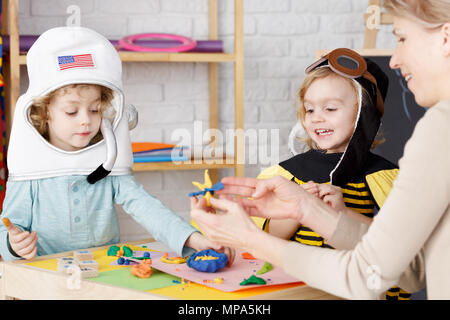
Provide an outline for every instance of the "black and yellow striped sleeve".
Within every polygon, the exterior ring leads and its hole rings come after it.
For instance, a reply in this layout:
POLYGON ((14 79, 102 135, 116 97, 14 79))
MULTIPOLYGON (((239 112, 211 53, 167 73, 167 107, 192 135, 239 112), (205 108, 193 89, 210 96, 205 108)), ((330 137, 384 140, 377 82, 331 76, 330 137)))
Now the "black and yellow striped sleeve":
POLYGON ((344 186, 342 188, 343 199, 346 206, 347 207, 364 215, 369 217, 373 217, 374 209, 374 203, 367 187, 365 183, 361 182, 362 183, 348 183, 344 186))

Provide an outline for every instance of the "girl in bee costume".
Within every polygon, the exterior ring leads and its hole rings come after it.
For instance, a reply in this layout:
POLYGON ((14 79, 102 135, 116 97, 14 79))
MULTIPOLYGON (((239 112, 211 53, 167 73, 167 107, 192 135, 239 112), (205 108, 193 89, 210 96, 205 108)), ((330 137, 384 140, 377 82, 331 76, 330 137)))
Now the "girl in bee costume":
MULTIPOLYGON (((397 166, 370 151, 374 144, 384 110, 384 102, 388 87, 388 78, 376 64, 349 49, 336 49, 306 69, 306 77, 299 92, 300 104, 299 115, 300 121, 309 137, 305 139, 310 149, 263 171, 257 178, 264 179, 279 175, 300 184, 304 184, 310 181, 321 184, 328 183, 341 187, 344 202, 347 207, 369 218, 373 218, 375 211, 382 206, 390 190, 398 172, 397 166), (344 114, 345 106, 349 96, 356 97, 353 113, 344 114), (347 135, 345 135, 345 122, 353 116, 355 122, 347 122, 347 135), (349 61, 358 67, 350 68, 343 64, 349 61), (340 81, 340 87, 335 86, 340 81)), ((263 227, 266 231, 304 244, 331 248, 322 237, 304 225, 293 225, 292 221, 271 222, 266 220, 263 227)), ((409 299, 411 295, 396 286, 385 293, 387 299, 409 299)), ((354 104, 347 103, 352 110, 354 104)))

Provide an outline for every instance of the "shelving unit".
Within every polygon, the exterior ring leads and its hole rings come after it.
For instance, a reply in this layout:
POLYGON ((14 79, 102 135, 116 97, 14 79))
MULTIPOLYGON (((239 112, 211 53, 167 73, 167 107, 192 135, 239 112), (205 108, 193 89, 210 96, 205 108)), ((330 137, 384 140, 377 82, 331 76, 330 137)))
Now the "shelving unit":
MULTIPOLYGON (((229 62, 234 63, 234 70, 235 130, 243 130, 244 126, 243 78, 244 74, 243 43, 243 0, 234 0, 234 53, 158 53, 136 52, 118 52, 123 62, 199 62, 208 63, 209 93, 209 128, 218 129, 218 63, 229 62)), ((18 0, 3 1, 3 20, 2 31, 3 35, 9 34, 10 40, 10 51, 6 54, 4 71, 6 94, 5 93, 7 136, 8 141, 16 102, 20 94, 20 65, 26 65, 26 55, 19 52, 18 0)), ((244 163, 238 163, 237 159, 244 159, 244 140, 235 138, 234 145, 234 160, 232 164, 226 162, 209 164, 208 161, 189 161, 179 164, 175 164, 171 162, 151 163, 137 163, 133 165, 133 171, 185 170, 211 169, 210 173, 213 180, 217 180, 217 169, 226 168, 234 168, 234 175, 239 176, 244 176, 244 163)), ((208 16, 209 40, 218 40, 218 0, 208 0, 208 16)))
POLYGON ((369 0, 368 7, 364 16, 365 30, 364 40, 363 45, 363 49, 372 49, 376 48, 376 45, 378 30, 377 28, 368 28, 368 21, 373 13, 368 13, 369 8, 373 7, 380 8, 379 23, 382 25, 393 24, 393 16, 385 12, 381 12, 382 5, 380 0, 369 0))

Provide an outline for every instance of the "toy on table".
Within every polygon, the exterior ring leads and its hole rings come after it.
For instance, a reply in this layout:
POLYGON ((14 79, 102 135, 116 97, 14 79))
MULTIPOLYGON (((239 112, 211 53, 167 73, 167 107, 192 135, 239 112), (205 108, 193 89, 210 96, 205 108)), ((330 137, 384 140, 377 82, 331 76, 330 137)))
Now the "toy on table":
POLYGON ((267 262, 265 262, 263 266, 256 272, 257 275, 264 274, 274 269, 273 265, 267 262))
POLYGON ((243 252, 242 255, 243 258, 249 260, 256 260, 256 259, 251 253, 247 252, 243 252))
POLYGON ((65 257, 61 258, 58 258, 57 261, 57 272, 66 272, 67 269, 72 265, 78 265, 77 261, 72 257, 65 257))
POLYGON ((228 261, 228 257, 223 253, 219 253, 210 249, 200 251, 191 255, 187 261, 187 265, 192 268, 198 271, 211 273, 216 272, 225 267, 225 266, 228 261))
POLYGON ((183 258, 178 256, 172 257, 168 257, 168 253, 167 252, 160 258, 161 262, 172 264, 180 264, 185 263, 188 259, 190 257, 187 257, 183 258))
POLYGON ((191 197, 199 195, 203 195, 206 201, 207 206, 211 207, 210 198, 210 197, 214 195, 214 192, 220 190, 224 188, 224 185, 220 182, 217 183, 213 185, 212 184, 211 180, 208 173, 208 172, 207 168, 204 173, 204 184, 198 183, 200 182, 193 181, 192 184, 200 189, 202 191, 197 192, 193 192, 189 194, 189 197, 191 197))
POLYGON ((78 260, 78 266, 81 268, 89 268, 98 270, 99 266, 99 264, 94 260, 78 260))
POLYGON ((257 284, 262 285, 266 284, 266 281, 262 278, 258 277, 254 275, 253 275, 247 279, 244 279, 240 284, 240 285, 244 285, 257 284))
POLYGON ((134 262, 135 264, 131 266, 130 272, 133 275, 140 278, 149 278, 152 273, 152 268, 150 267, 152 262, 150 252, 144 252, 142 257, 134 257, 132 249, 125 245, 121 248, 118 246, 113 245, 107 249, 107 256, 114 256, 118 257, 117 264, 122 265, 130 265, 130 262, 134 262))
POLYGON ((122 248, 119 247, 114 245, 109 248, 108 247, 107 255, 110 256, 121 256, 132 257, 133 253, 132 249, 127 246, 122 246, 122 248))
POLYGON ((76 250, 78 251, 74 251, 73 255, 74 259, 79 260, 77 261, 93 260, 94 258, 94 256, 92 252, 88 250, 76 250))
POLYGON ((66 257, 58 258, 57 263, 57 272, 67 273, 69 272, 73 272, 73 267, 75 266, 80 269, 82 278, 89 278, 98 276, 99 264, 94 260, 94 256, 92 252, 88 250, 78 250, 73 252, 73 257, 66 257))
POLYGON ((131 255, 130 257, 127 256, 126 260, 137 262, 139 263, 143 261, 141 260, 146 260, 151 259, 151 257, 150 252, 144 252, 142 257, 135 257, 131 255))
POLYGON ((144 252, 143 256, 141 257, 134 257, 133 254, 133 250, 127 246, 122 246, 122 248, 114 245, 110 247, 109 246, 107 253, 108 256, 115 256, 119 257, 117 261, 118 265, 129 265, 131 261, 132 262, 138 263, 138 264, 142 262, 142 260, 149 260, 150 258, 150 252, 144 252))
POLYGON ((130 270, 133 275, 140 278, 148 278, 151 276, 152 272, 151 263, 151 259, 148 259, 141 261, 140 264, 133 265, 130 270))
POLYGON ((209 279, 203 280, 203 283, 208 283, 223 284, 224 280, 224 278, 222 277, 217 277, 219 278, 215 278, 212 280, 207 280, 209 279))

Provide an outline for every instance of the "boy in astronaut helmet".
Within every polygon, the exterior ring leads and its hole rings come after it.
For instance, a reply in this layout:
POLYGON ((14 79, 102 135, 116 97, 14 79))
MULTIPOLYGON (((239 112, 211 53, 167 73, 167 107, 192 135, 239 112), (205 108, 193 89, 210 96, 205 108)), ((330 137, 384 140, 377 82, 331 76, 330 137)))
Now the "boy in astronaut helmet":
POLYGON ((162 242, 181 256, 186 256, 194 252, 210 248, 225 252, 232 264, 234 250, 214 245, 195 229, 146 192, 142 186, 136 182, 131 172, 132 156, 129 129, 136 120, 134 109, 125 109, 121 77, 122 68, 120 59, 115 49, 107 39, 90 29, 79 27, 62 27, 48 30, 40 36, 27 54, 29 89, 17 102, 8 150, 8 166, 9 174, 2 218, 6 217, 13 223, 9 226, 0 225, 0 254, 6 260, 22 258, 30 259, 37 255, 43 255, 111 244, 119 242, 119 225, 114 203, 122 205, 125 211, 150 232, 155 239, 162 242))

